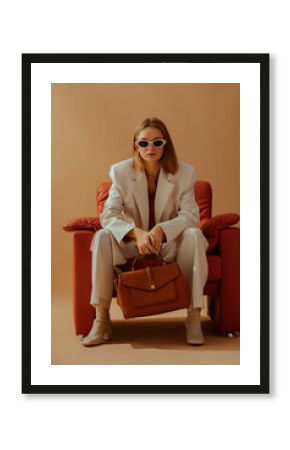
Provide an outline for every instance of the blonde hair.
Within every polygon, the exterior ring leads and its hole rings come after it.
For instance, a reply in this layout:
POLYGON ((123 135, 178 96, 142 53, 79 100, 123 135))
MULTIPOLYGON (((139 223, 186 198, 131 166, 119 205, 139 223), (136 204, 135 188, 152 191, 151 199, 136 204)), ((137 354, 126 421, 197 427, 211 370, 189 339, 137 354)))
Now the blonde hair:
POLYGON ((160 130, 163 134, 163 138, 167 141, 164 147, 164 151, 161 160, 161 164, 164 170, 169 173, 174 174, 178 171, 178 163, 172 139, 166 126, 160 119, 154 117, 152 118, 147 118, 140 122, 137 126, 134 133, 133 140, 133 166, 135 170, 144 170, 144 166, 142 158, 140 156, 138 151, 135 146, 139 134, 144 128, 151 127, 156 128, 160 130))

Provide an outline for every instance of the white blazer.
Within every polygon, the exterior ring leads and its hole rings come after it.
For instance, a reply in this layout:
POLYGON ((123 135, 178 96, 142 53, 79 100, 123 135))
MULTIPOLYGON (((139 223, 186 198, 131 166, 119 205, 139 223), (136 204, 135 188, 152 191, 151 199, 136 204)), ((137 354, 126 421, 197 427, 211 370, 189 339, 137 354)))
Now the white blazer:
MULTIPOLYGON (((110 176, 112 180, 112 185, 103 212, 100 217, 101 224, 103 228, 111 231, 118 243, 122 243, 124 236, 131 230, 136 227, 148 230, 149 224, 149 207, 147 179, 144 171, 135 171, 133 168, 133 157, 113 165, 110 171, 110 176)), ((199 226, 199 209, 194 196, 195 171, 193 166, 178 160, 179 167, 177 173, 173 175, 165 172, 162 168, 159 175, 155 199, 155 222, 161 226, 166 236, 168 242, 178 237, 186 228, 199 226)))

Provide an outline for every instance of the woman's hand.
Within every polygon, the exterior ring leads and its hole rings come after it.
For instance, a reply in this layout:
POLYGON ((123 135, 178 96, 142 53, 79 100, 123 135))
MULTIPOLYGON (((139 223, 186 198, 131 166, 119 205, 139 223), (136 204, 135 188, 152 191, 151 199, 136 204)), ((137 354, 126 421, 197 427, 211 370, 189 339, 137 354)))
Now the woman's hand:
POLYGON ((155 240, 154 236, 151 235, 150 232, 145 231, 139 228, 136 228, 127 234, 130 237, 132 237, 136 240, 136 244, 141 255, 150 254, 158 254, 159 250, 157 249, 153 243, 155 240))
POLYGON ((165 236, 163 231, 160 225, 157 224, 151 229, 149 233, 150 239, 152 245, 155 249, 156 250, 155 253, 159 254, 162 242, 165 236))

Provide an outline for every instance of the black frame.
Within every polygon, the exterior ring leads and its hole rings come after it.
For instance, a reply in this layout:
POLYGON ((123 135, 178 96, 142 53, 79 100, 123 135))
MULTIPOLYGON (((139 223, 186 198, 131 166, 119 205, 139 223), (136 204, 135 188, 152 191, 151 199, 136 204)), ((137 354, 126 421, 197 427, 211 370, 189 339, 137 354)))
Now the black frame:
POLYGON ((191 393, 206 394, 214 393, 218 394, 231 393, 247 394, 252 393, 269 393, 269 54, 22 54, 22 201, 22 393, 66 393, 131 394, 187 394, 191 393), (154 63, 260 63, 260 216, 260 269, 260 385, 129 385, 31 385, 31 378, 31 64, 36 63, 154 63))

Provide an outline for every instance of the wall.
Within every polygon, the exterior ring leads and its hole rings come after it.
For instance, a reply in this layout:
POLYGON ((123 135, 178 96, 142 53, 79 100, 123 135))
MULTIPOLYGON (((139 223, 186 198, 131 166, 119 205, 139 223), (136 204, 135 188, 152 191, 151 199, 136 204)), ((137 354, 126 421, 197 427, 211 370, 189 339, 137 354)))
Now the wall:
POLYGON ((109 179, 108 172, 111 164, 131 156, 133 130, 138 122, 149 116, 157 116, 165 122, 171 134, 179 158, 195 166, 198 179, 209 180, 214 188, 213 214, 225 212, 239 212, 239 84, 52 84, 52 297, 71 297, 71 280, 72 236, 67 234, 62 230, 62 226, 71 218, 96 214, 95 189, 99 182, 109 179))

